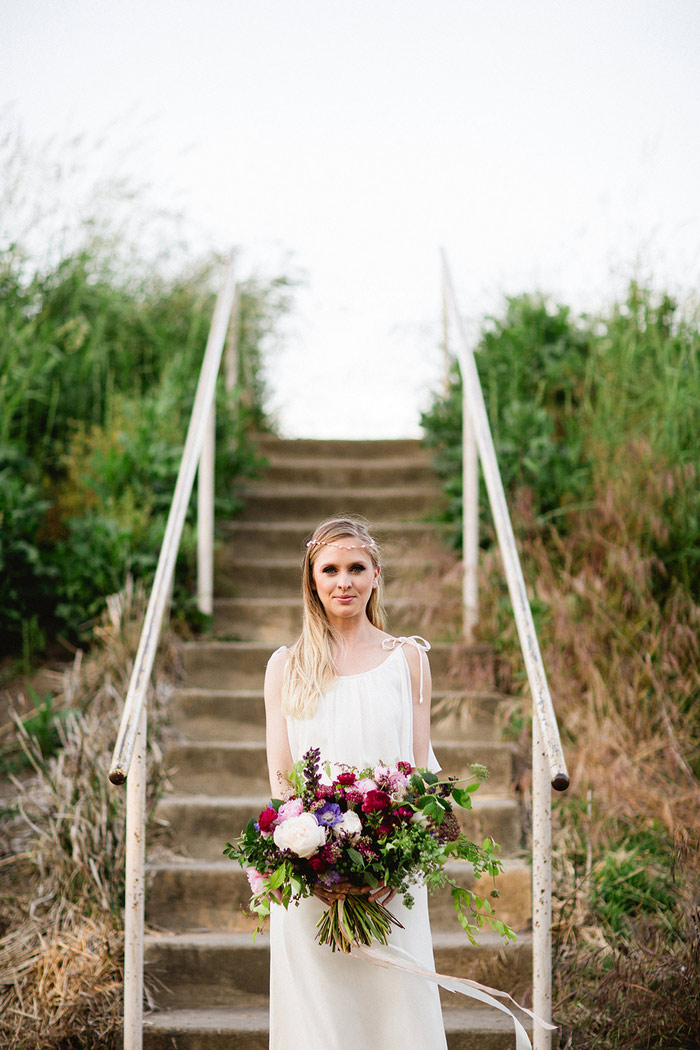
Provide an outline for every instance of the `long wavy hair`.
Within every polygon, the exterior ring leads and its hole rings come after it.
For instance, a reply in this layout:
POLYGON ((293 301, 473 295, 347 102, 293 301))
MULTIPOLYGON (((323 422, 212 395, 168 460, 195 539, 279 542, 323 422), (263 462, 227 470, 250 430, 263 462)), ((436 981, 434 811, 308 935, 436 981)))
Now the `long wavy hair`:
MULTIPOLYGON (((313 566, 324 545, 348 539, 364 547, 375 568, 381 567, 380 550, 369 530, 369 523, 363 518, 352 516, 340 516, 327 519, 318 525, 306 546, 302 568, 303 617, 301 634, 292 648, 285 667, 282 694, 282 712, 285 717, 308 718, 313 716, 319 699, 339 676, 334 654, 342 641, 332 628, 314 585, 313 566)), ((371 624, 384 631, 385 621, 382 576, 380 571, 376 587, 372 590, 366 609, 366 614, 371 624)))

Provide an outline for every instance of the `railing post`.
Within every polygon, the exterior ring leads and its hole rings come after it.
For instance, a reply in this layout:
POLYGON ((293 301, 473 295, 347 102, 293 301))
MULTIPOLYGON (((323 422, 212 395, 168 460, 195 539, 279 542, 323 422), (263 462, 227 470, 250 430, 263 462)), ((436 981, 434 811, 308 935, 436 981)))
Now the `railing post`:
POLYGON ((478 620, 478 552, 479 548, 478 529, 479 514, 478 501, 478 455, 474 432, 468 406, 468 388, 463 383, 463 411, 462 415, 463 457, 462 551, 463 555, 463 634, 467 643, 471 644, 474 639, 474 630, 478 620))
POLYGON ((198 467, 197 490, 197 603, 200 611, 210 617, 213 612, 213 565, 214 529, 215 450, 216 402, 214 397, 207 420, 201 454, 198 467))
POLYGON ((125 903, 124 982, 124 1050, 142 1050, 143 1006, 143 952, 144 930, 146 804, 146 751, 147 713, 145 703, 141 712, 126 790, 126 848, 125 903))
POLYGON ((450 388, 450 376, 451 366, 449 344, 449 311, 447 263, 444 249, 441 249, 442 268, 441 291, 441 304, 442 340, 443 388, 444 396, 448 396, 450 388))
POLYGON ((240 287, 236 283, 234 294, 234 298, 224 352, 224 381, 226 394, 230 396, 234 393, 238 380, 239 365, 238 354, 238 335, 240 308, 240 287))
MULTIPOLYGON (((552 949, 551 921, 552 911, 551 814, 551 785, 549 765, 537 711, 533 709, 532 745, 533 793, 532 804, 533 914, 533 1012, 544 1021, 552 1022, 552 967, 551 963, 552 949)), ((533 1040, 533 1050, 551 1050, 551 1032, 534 1021, 533 1040)))

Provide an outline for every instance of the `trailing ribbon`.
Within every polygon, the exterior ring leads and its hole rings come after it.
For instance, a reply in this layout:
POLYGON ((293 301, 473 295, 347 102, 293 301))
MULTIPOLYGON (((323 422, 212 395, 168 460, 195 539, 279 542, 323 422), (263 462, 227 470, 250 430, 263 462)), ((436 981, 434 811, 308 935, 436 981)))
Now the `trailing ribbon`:
POLYGON ((530 1010, 517 1004, 510 994, 480 984, 467 978, 460 978, 440 974, 433 970, 427 970, 416 961, 408 952, 394 945, 379 946, 367 948, 353 943, 351 955, 384 968, 396 968, 422 977, 450 991, 458 992, 495 1008, 511 1017, 514 1025, 516 1042, 516 1050, 531 1050, 531 1042, 523 1026, 511 1009, 496 1000, 495 996, 508 999, 520 1010, 548 1030, 555 1030, 557 1026, 543 1020, 530 1010))

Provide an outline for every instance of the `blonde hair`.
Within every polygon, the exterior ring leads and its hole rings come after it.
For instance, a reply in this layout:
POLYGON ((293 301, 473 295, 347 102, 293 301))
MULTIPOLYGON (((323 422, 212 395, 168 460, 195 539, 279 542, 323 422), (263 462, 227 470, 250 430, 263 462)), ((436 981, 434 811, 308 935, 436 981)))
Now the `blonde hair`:
MULTIPOLYGON (((291 649, 285 667, 282 691, 282 713, 285 717, 308 718, 313 716, 318 700, 332 684, 338 674, 334 653, 341 641, 332 628, 314 585, 313 569, 316 559, 325 546, 336 544, 345 539, 364 549, 371 559, 375 569, 380 567, 380 551, 369 530, 369 523, 363 518, 352 516, 340 516, 327 519, 318 525, 306 546, 302 569, 303 618, 301 634, 291 649)), ((385 622, 381 572, 372 591, 366 609, 366 614, 371 624, 383 631, 385 622)))

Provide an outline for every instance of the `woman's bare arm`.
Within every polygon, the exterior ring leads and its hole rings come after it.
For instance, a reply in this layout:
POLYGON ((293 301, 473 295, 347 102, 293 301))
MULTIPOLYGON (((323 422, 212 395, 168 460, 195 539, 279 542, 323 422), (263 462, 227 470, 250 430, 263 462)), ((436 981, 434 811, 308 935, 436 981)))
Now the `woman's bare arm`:
POLYGON ((285 785, 280 780, 278 773, 285 774, 291 770, 293 764, 288 739, 286 722, 281 711, 283 674, 288 654, 287 649, 280 649, 273 654, 268 662, 265 677, 264 692, 266 719, 266 746, 269 777, 272 797, 279 797, 285 785))

